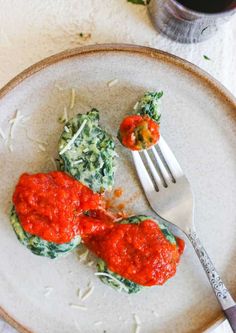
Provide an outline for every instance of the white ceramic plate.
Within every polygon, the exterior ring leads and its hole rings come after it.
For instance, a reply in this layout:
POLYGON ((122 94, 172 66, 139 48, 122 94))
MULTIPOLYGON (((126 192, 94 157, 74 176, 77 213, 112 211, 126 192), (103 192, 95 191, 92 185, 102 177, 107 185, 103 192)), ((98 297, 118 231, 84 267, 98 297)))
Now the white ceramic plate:
MULTIPOLYGON (((54 169, 49 159, 56 156, 57 141, 62 128, 57 119, 62 115, 64 106, 69 106, 71 87, 76 89, 76 103, 70 114, 88 111, 92 106, 101 110, 101 123, 115 136, 121 117, 130 112, 136 100, 148 89, 164 90, 163 104, 162 133, 176 154, 192 185, 196 198, 196 225, 200 236, 222 277, 232 292, 236 291, 235 249, 236 185, 236 123, 235 100, 222 86, 198 68, 178 58, 156 50, 137 46, 105 45, 76 49, 51 57, 35 65, 18 76, 0 91, 0 127, 7 137, 9 130, 9 121, 18 109, 23 116, 31 117, 25 122, 29 136, 49 143, 45 152, 41 151, 38 143, 29 139, 21 123, 15 126, 11 152, 2 138, 0 148, 0 222, 0 314, 17 327, 19 331, 39 333, 91 332, 131 332, 135 329, 134 312, 141 319, 141 333, 200 332, 215 321, 221 312, 196 256, 188 243, 176 276, 161 287, 153 287, 137 295, 120 294, 102 284, 94 275, 96 268, 80 261, 76 252, 55 261, 33 255, 17 241, 9 223, 8 213, 12 192, 21 172, 40 172, 54 169), (95 287, 94 294, 82 303, 77 296, 77 288, 84 290, 90 281, 95 287), (86 311, 69 307, 70 303, 86 306, 86 311), (118 78, 118 83, 109 88, 107 82, 118 78), (47 287, 53 288, 46 297, 47 287)), ((139 213, 150 211, 133 169, 129 154, 119 146, 120 159, 115 184, 124 187, 126 199, 132 197, 127 208, 131 212, 139 213)))

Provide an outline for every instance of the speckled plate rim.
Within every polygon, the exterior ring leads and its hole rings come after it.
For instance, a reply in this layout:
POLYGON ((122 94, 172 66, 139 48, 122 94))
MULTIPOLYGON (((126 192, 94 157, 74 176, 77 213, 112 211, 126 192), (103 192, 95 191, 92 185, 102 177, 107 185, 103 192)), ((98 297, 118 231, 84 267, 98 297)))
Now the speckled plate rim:
MULTIPOLYGON (((48 57, 40 61, 29 67, 16 76, 11 80, 2 88, 0 90, 0 103, 2 98, 8 93, 10 92, 23 81, 29 77, 46 68, 61 61, 69 59, 74 57, 78 57, 100 53, 115 52, 131 53, 138 54, 152 58, 163 62, 170 63, 189 73, 193 78, 201 82, 201 84, 211 89, 215 95, 219 96, 226 103, 230 106, 236 109, 236 98, 218 81, 206 72, 195 65, 183 59, 169 53, 156 49, 148 47, 128 44, 122 44, 100 44, 80 47, 66 50, 57 54, 48 57)), ((19 323, 12 317, 0 306, 0 317, 21 333, 34 333, 19 323)), ((203 333, 209 333, 220 325, 225 320, 223 315, 218 318, 206 328, 203 331, 203 333)))

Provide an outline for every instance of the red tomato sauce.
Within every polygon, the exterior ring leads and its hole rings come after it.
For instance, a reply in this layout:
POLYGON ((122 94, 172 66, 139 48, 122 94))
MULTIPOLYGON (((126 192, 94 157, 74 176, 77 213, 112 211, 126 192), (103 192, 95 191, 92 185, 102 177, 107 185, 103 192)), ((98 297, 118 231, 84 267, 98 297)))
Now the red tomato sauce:
POLYGON ((135 115, 131 115, 124 118, 120 126, 119 131, 119 135, 121 143, 128 148, 132 150, 139 150, 148 148, 157 142, 160 136, 159 131, 159 124, 151 119, 151 118, 147 116, 135 115))
POLYGON ((170 243, 165 237, 156 223, 150 220, 146 220, 139 224, 120 224, 116 223, 113 227, 105 230, 84 240, 87 247, 99 257, 105 261, 110 270, 138 284, 146 286, 161 285, 168 279, 174 275, 180 258, 180 253, 177 246, 170 243))
POLYGON ((79 234, 79 221, 84 211, 97 209, 101 203, 101 196, 93 192, 87 187, 63 172, 54 171, 46 174, 42 173, 31 175, 25 173, 20 177, 13 196, 13 202, 22 226, 26 232, 40 237, 50 242, 61 243, 65 243, 70 241, 79 234))
POLYGON ((175 236, 176 240, 180 255, 182 255, 184 251, 185 247, 185 243, 184 240, 180 239, 180 238, 175 236))
POLYGON ((123 224, 115 223, 115 216, 105 209, 105 203, 101 194, 94 193, 87 187, 63 172, 56 171, 45 174, 41 173, 30 175, 25 173, 20 177, 13 196, 13 202, 22 227, 27 232, 50 242, 59 243, 65 243, 80 235, 88 248, 105 261, 110 270, 138 284, 146 286, 161 285, 175 274, 177 265, 184 248, 184 241, 177 239, 177 245, 171 244, 165 237, 156 223, 151 220, 146 220, 138 224, 123 224))
POLYGON ((123 193, 123 190, 120 186, 118 189, 117 187, 114 191, 114 197, 116 198, 120 198, 121 197, 123 193))

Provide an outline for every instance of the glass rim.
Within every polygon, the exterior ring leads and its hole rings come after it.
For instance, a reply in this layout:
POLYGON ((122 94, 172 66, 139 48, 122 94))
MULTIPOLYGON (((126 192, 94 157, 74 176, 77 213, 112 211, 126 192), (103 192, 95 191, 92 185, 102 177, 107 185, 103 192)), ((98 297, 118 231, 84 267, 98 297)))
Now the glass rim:
POLYGON ((169 0, 173 3, 180 9, 191 14, 191 13, 201 17, 204 16, 210 17, 215 16, 224 16, 232 12, 236 12, 236 7, 221 12, 211 13, 207 13, 194 10, 187 7, 182 4, 177 0, 169 0))

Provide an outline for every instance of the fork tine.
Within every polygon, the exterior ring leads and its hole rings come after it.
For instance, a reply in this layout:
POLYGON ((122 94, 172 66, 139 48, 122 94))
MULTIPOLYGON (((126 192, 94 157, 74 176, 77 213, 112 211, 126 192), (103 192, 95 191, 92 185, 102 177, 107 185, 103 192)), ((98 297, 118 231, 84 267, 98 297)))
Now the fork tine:
POLYGON ((152 181, 141 158, 138 152, 137 151, 133 151, 132 154, 133 159, 139 178, 140 181, 146 194, 155 191, 155 189, 152 181))
POLYGON ((171 150, 163 138, 164 137, 160 137, 159 142, 158 140, 158 145, 165 160, 167 165, 169 168, 172 174, 175 179, 184 175, 184 174, 180 166, 171 150))
POLYGON ((152 148, 151 148, 156 161, 158 166, 159 166, 161 172, 164 179, 166 183, 167 184, 172 182, 172 178, 171 178, 169 173, 163 163, 154 145, 152 148))
POLYGON ((162 185, 162 181, 157 171, 156 170, 156 169, 147 151, 148 150, 144 150, 143 152, 149 167, 153 177, 159 190, 160 190, 160 188, 163 184, 162 185))

